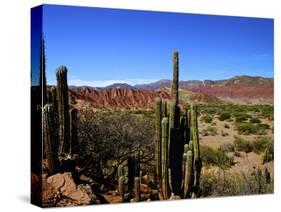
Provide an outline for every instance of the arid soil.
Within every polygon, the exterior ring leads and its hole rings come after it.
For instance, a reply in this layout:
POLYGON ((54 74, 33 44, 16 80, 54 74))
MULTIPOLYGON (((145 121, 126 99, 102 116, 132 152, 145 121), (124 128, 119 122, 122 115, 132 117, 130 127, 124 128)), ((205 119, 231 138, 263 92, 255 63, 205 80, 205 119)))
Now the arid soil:
MULTIPOLYGON (((252 142, 259 137, 265 137, 270 140, 274 140, 274 135, 272 129, 273 125, 273 121, 269 121, 268 119, 260 119, 262 123, 267 124, 271 127, 267 130, 265 135, 239 135, 235 127, 233 122, 226 121, 221 121, 217 118, 213 118, 213 125, 217 130, 217 135, 200 136, 200 144, 203 146, 208 146, 212 148, 217 149, 224 144, 234 144, 235 135, 246 140, 252 142), (229 134, 224 137, 221 132, 229 134), (224 127, 225 124, 229 125, 229 129, 224 127)), ((274 173, 274 165, 272 161, 263 165, 261 156, 253 152, 246 153, 244 152, 239 152, 239 158, 233 154, 230 156, 234 156, 234 160, 235 164, 228 170, 231 172, 236 172, 238 173, 242 171, 246 173, 254 168, 260 168, 267 167, 272 174, 274 173)), ((199 120, 199 132, 207 128, 212 125, 201 120, 199 120)))

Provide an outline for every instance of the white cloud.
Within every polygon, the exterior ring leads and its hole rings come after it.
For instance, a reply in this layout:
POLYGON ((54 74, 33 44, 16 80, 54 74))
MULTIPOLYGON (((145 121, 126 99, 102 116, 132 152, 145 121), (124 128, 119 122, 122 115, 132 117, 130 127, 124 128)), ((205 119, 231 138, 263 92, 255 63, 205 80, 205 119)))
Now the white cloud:
POLYGON ((70 79, 68 83, 69 85, 78 86, 83 86, 100 87, 104 87, 117 83, 125 83, 130 85, 143 84, 149 83, 157 81, 158 80, 142 79, 134 79, 116 80, 98 80, 90 81, 75 79, 71 80, 70 79))

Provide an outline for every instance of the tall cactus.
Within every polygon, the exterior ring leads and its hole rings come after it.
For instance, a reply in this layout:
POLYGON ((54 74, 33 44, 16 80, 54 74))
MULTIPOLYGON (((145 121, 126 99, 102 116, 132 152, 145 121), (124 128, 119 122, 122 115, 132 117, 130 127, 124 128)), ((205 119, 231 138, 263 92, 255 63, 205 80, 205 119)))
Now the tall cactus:
POLYGON ((49 174, 53 174, 57 171, 59 163, 58 162, 57 150, 56 145, 56 135, 55 131, 54 120, 53 121, 54 115, 53 106, 49 104, 46 104, 43 108, 43 147, 44 157, 47 161, 48 165, 48 170, 49 174))
POLYGON ((71 109, 69 113, 70 115, 70 148, 69 152, 71 155, 76 153, 77 151, 78 140, 77 129, 77 109, 73 108, 74 109, 71 109))
POLYGON ((172 93, 172 100, 175 101, 175 104, 178 105, 178 96, 179 80, 179 62, 178 55, 179 55, 177 50, 174 50, 173 55, 173 77, 172 90, 171 95, 172 93))
POLYGON ((44 105, 47 103, 47 90, 46 73, 46 67, 45 50, 45 43, 43 35, 42 34, 40 49, 40 66, 39 64, 40 68, 40 76, 39 82, 41 98, 41 104, 44 105))
MULTIPOLYGON (((193 105, 186 107, 181 117, 181 110, 178 104, 179 102, 178 96, 179 82, 179 77, 178 66, 179 60, 177 51, 175 51, 173 55, 174 64, 173 75, 173 80, 171 92, 171 100, 169 103, 169 113, 164 111, 166 107, 162 101, 162 117, 160 114, 160 100, 156 100, 156 142, 159 141, 160 132, 159 131, 159 120, 162 118, 161 135, 162 136, 161 143, 161 168, 162 178, 159 184, 161 184, 162 188, 163 199, 169 199, 170 192, 174 195, 186 198, 192 197, 190 196, 196 197, 200 195, 199 182, 201 169, 201 165, 198 130, 197 115, 197 106, 193 105)), ((156 156, 156 162, 157 170, 159 167, 158 162, 156 156)))
POLYGON ((198 129, 197 110, 197 106, 195 105, 191 105, 191 128, 193 143, 194 165, 194 188, 193 197, 197 197, 199 193, 199 182, 202 164, 200 156, 200 151, 199 140, 198 129))
POLYGON ((168 199, 169 197, 168 188, 169 184, 168 179, 168 141, 169 133, 168 135, 169 126, 169 122, 167 117, 166 117, 162 119, 162 145, 161 152, 162 174, 162 187, 163 199, 168 199))
POLYGON ((161 175, 162 177, 161 168, 161 137, 162 139, 161 132, 161 125, 162 115, 161 113, 162 101, 160 98, 156 98, 155 103, 156 104, 155 109, 156 118, 155 127, 156 131, 155 144, 155 150, 156 172, 158 184, 161 189, 161 181, 162 183, 161 175))
POLYGON ((69 123, 69 111, 68 94, 67 73, 67 68, 64 66, 62 66, 57 69, 56 78, 57 76, 57 98, 58 102, 59 128, 59 134, 60 140, 59 149, 59 153, 69 153, 70 143, 69 137, 70 133, 69 128, 70 124, 69 123))

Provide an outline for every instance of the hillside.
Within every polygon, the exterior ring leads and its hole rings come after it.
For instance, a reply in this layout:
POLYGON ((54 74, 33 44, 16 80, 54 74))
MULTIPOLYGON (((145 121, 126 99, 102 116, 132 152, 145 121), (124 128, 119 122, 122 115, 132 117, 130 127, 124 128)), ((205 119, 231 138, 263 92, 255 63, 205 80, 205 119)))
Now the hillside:
POLYGON ((69 90, 71 98, 76 100, 78 102, 83 105, 87 104, 94 108, 99 109, 104 109, 102 108, 111 109, 145 109, 154 107, 154 100, 156 97, 160 97, 164 99, 169 99, 170 97, 169 93, 162 91, 153 91, 143 90, 128 88, 116 88, 94 89, 89 89, 84 87, 82 88, 77 87, 69 90))
MULTIPOLYGON (((237 76, 226 80, 220 80, 214 81, 210 80, 198 81, 200 80, 184 81, 180 81, 180 96, 181 104, 191 101, 203 103, 223 103, 256 104, 273 104, 273 79, 269 78, 242 76, 237 76)), ((78 102, 80 107, 87 105, 97 109, 146 109, 154 107, 154 100, 156 97, 160 97, 164 99, 169 99, 170 95, 170 80, 161 80, 153 83, 133 86, 126 84, 118 83, 102 88, 98 88, 83 86, 79 87, 73 86, 70 87, 70 93, 71 99, 78 102)))

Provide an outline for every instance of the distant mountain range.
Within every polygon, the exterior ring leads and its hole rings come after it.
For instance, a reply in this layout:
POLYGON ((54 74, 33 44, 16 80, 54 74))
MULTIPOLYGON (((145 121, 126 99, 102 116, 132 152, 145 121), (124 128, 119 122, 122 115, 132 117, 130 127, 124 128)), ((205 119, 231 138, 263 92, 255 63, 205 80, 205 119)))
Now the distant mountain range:
MULTIPOLYGON (((202 80, 204 81, 198 80, 194 80, 180 81, 179 84, 180 88, 187 89, 195 89, 204 86, 231 86, 235 85, 246 86, 256 86, 273 85, 273 78, 266 78, 262 77, 250 76, 243 75, 241 76, 236 76, 229 79, 221 80, 202 80)), ((172 81, 170 80, 160 80, 155 82, 147 84, 141 84, 133 86, 136 88, 143 89, 152 89, 150 90, 158 89, 164 87, 170 87, 172 81)))
MULTIPOLYGON (((183 100, 205 103, 230 103, 269 104, 273 104, 274 92, 274 82, 273 78, 268 78, 248 76, 236 76, 229 79, 221 80, 206 80, 202 81, 198 80, 180 81, 180 98, 184 104, 183 100)), ((102 88, 98 88, 85 86, 70 86, 70 92, 71 98, 76 100, 81 105, 87 104, 96 109, 106 108, 119 109, 140 108, 144 109, 154 107, 154 98, 159 97, 169 100, 170 96, 170 90, 171 80, 160 80, 155 82, 147 84, 143 84, 132 86, 128 84, 118 83, 102 88)))

